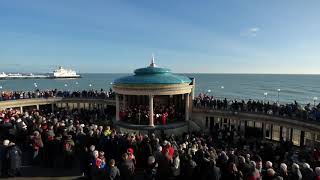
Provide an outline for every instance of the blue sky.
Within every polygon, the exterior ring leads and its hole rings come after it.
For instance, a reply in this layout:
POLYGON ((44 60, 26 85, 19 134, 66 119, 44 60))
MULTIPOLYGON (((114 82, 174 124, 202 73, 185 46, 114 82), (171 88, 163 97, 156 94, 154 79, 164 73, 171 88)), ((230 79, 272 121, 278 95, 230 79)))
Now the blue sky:
POLYGON ((47 72, 51 71, 60 65, 75 69, 79 72, 126 73, 131 72, 136 68, 148 65, 153 52, 159 66, 168 67, 178 72, 227 73, 267 73, 320 74, 320 19, 320 0, 270 0, 266 1, 248 0, 202 0, 198 1, 184 0, 96 0, 92 1, 84 0, 30 0, 26 1, 14 0, 0 0, 0 71, 47 72))

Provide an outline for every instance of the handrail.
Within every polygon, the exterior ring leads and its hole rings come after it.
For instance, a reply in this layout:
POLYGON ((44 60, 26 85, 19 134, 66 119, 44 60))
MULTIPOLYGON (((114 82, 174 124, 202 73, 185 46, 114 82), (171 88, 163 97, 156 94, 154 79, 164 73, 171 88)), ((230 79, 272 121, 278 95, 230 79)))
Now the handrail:
MULTIPOLYGON (((14 107, 18 105, 20 106, 25 104, 29 105, 35 103, 33 104, 39 103, 41 104, 46 103, 51 104, 49 103, 68 101, 97 101, 95 100, 103 101, 109 103, 115 104, 115 100, 111 98, 96 98, 88 97, 90 98, 82 97, 51 97, 47 98, 36 98, 20 99, 12 100, 0 101, 0 107, 10 107, 11 104, 13 108, 14 107)), ((283 119, 290 120, 294 120, 300 122, 304 122, 320 124, 320 121, 310 120, 307 118, 297 118, 286 116, 281 116, 272 114, 272 115, 260 112, 241 111, 237 111, 229 109, 225 110, 209 108, 198 107, 194 106, 192 111, 195 112, 206 112, 208 113, 213 112, 226 113, 230 115, 244 114, 253 115, 258 117, 271 118, 283 119)))
POLYGON ((0 101, 0 108, 3 107, 7 108, 14 107, 34 105, 39 104, 39 105, 44 104, 51 104, 57 102, 76 101, 102 101, 106 103, 110 103, 115 104, 115 100, 111 99, 99 98, 90 98, 72 97, 52 97, 44 98, 40 97, 42 98, 36 98, 18 99, 12 100, 0 101))
POLYGON ((305 120, 299 119, 293 119, 289 117, 277 116, 270 115, 266 114, 250 112, 237 111, 227 110, 218 110, 212 109, 196 108, 197 107, 193 108, 193 113, 210 113, 223 116, 231 116, 247 120, 255 120, 270 121, 278 123, 292 124, 296 126, 308 126, 308 128, 315 130, 319 130, 320 128, 320 121, 307 120, 306 118, 305 120))

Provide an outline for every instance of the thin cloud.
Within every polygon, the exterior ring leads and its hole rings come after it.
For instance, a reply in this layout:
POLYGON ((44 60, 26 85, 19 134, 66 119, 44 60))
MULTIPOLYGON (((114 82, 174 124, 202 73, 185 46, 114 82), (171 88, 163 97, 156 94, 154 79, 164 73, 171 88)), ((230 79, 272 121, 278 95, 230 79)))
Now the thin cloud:
POLYGON ((0 63, 0 66, 3 67, 11 67, 22 66, 22 64, 6 63, 0 63))
POLYGON ((254 27, 250 28, 244 31, 240 34, 241 36, 256 37, 258 33, 260 30, 261 29, 257 27, 254 27))

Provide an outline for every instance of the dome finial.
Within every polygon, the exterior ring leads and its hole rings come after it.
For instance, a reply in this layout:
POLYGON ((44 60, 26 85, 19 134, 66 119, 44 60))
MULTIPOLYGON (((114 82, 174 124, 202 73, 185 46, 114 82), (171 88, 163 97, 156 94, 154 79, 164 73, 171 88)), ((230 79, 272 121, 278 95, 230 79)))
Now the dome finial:
POLYGON ((148 67, 156 67, 154 55, 152 52, 152 57, 150 66, 148 67))

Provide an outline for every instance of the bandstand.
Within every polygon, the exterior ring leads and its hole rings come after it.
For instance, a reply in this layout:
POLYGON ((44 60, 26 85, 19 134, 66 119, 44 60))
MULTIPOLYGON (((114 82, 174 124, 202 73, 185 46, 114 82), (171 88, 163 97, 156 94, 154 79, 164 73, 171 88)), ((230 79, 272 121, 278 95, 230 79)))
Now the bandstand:
POLYGON ((116 117, 115 124, 119 129, 125 131, 144 132, 153 132, 158 133, 162 131, 167 134, 175 132, 175 134, 184 132, 188 130, 188 123, 190 116, 192 102, 192 98, 194 94, 194 80, 188 77, 171 73, 171 69, 157 67, 154 61, 154 57, 152 57, 152 63, 147 67, 134 70, 134 75, 119 78, 114 81, 113 85, 113 89, 116 94, 116 117), (132 113, 133 109, 136 113, 132 113))

